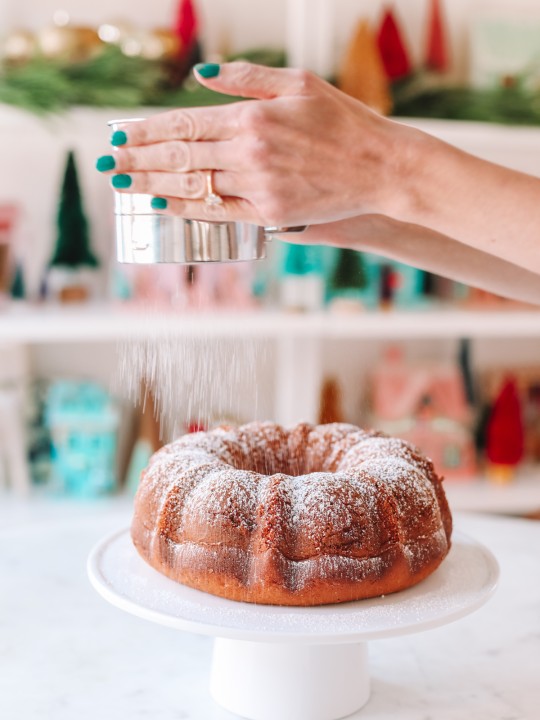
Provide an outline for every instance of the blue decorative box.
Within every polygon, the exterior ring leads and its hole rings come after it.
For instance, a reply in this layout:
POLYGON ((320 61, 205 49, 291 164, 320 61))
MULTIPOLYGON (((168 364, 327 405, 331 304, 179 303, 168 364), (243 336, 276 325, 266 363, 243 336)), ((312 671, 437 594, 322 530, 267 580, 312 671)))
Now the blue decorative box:
POLYGON ((50 433, 52 448, 52 473, 55 485, 64 493, 86 497, 94 497, 113 492, 117 485, 117 443, 119 419, 119 411, 115 401, 106 390, 96 383, 63 380, 51 383, 47 392, 45 412, 46 423, 50 433))

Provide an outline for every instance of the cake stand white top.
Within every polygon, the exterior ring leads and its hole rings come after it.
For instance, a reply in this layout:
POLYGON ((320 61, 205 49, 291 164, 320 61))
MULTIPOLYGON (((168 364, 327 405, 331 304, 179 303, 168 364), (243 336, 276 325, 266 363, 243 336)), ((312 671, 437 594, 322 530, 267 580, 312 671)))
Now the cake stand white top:
POLYGON ((253 641, 321 644, 359 642, 428 630, 458 619, 476 610, 486 602, 496 589, 499 573, 498 564, 491 552, 478 542, 460 532, 454 532, 452 550, 436 572, 418 585, 401 592, 369 600, 306 608, 268 606, 243 603, 227 600, 183 586, 160 574, 143 561, 133 546, 128 529, 124 529, 105 538, 92 550, 88 562, 88 573, 93 586, 106 600, 125 611, 154 622, 181 630, 213 636, 253 641))

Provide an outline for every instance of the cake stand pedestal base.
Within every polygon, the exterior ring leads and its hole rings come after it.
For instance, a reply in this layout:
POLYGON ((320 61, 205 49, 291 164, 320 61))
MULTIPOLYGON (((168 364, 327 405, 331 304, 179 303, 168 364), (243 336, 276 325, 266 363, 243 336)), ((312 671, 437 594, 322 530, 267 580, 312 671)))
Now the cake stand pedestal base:
POLYGON ((370 695, 367 642, 436 628, 465 616, 482 606, 494 592, 499 574, 497 561, 486 547, 456 530, 449 555, 437 570, 419 584, 395 594, 354 602, 312 607, 282 607, 234 602, 175 583, 146 564, 135 550, 128 529, 123 529, 102 540, 92 551, 88 560, 88 575, 96 590, 112 604, 136 616, 173 628, 213 636, 215 644, 210 691, 219 705, 248 720, 337 720, 354 713, 367 703, 370 695))
POLYGON ((301 645, 242 641, 217 638, 214 646, 210 690, 215 701, 227 710, 250 720, 337 720, 356 712, 368 702, 370 691, 367 643, 354 643, 335 645, 301 645))

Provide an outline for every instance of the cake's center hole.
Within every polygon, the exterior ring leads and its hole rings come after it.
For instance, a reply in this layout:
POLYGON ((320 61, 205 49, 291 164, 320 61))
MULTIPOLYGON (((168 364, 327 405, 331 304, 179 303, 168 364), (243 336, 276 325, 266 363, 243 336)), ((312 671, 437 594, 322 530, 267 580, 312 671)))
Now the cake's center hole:
POLYGON ((320 463, 314 464, 312 455, 307 447, 300 453, 290 454, 288 447, 271 447, 259 448, 255 451, 247 452, 232 465, 236 468, 265 475, 284 474, 291 476, 301 476, 306 474, 327 470, 320 463))

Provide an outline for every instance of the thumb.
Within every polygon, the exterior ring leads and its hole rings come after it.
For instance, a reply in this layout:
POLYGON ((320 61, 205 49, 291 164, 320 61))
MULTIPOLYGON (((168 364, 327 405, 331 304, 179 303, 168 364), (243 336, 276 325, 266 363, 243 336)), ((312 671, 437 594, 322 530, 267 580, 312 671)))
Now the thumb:
POLYGON ((210 89, 225 94, 258 99, 271 99, 276 97, 301 95, 305 93, 308 79, 317 77, 301 70, 285 68, 274 68, 243 62, 233 62, 221 64, 197 64, 194 69, 194 75, 201 84, 210 89))

